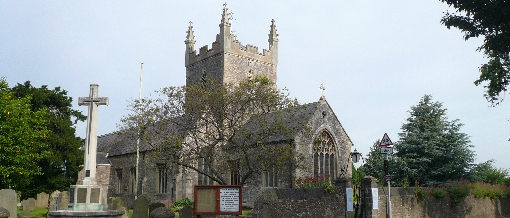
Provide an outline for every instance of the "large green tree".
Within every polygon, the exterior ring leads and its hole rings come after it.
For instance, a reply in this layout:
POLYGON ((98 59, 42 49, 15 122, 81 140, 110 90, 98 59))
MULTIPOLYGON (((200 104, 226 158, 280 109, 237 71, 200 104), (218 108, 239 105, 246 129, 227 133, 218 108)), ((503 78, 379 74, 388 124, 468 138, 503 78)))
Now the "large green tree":
POLYGON ((3 77, 0 81, 0 189, 9 188, 17 190, 25 190, 33 180, 36 177, 43 173, 42 167, 38 164, 40 160, 47 158, 50 154, 46 140, 49 136, 50 132, 47 127, 49 111, 47 109, 37 110, 33 110, 30 103, 31 99, 30 96, 19 98, 14 95, 8 87, 7 83, 3 77))
MULTIPOLYGON (((287 170, 297 162, 293 150, 292 143, 287 141, 289 135, 298 134, 284 121, 292 115, 291 110, 300 108, 296 101, 289 98, 287 93, 275 89, 275 85, 266 78, 255 78, 234 84, 220 84, 210 81, 203 84, 180 87, 170 87, 160 90, 161 97, 153 99, 144 99, 140 104, 135 101, 131 107, 133 113, 123 119, 123 132, 135 131, 139 126, 142 142, 149 144, 172 163, 190 170, 198 172, 200 176, 205 176, 220 184, 229 184, 234 183, 243 184, 249 179, 268 171, 278 171, 287 170), (268 140, 273 142, 281 139, 279 145, 267 144, 268 140)), ((299 123, 295 123, 293 127, 300 129, 299 123)))
POLYGON ((43 142, 49 146, 47 150, 50 154, 37 161, 37 164, 41 169, 42 174, 35 175, 26 189, 22 192, 23 196, 34 196, 38 193, 43 192, 50 193, 55 190, 68 190, 71 185, 76 183, 78 173, 83 162, 83 152, 79 149, 82 144, 82 140, 75 135, 75 128, 74 124, 79 121, 83 121, 87 118, 79 111, 72 109, 72 98, 67 95, 67 92, 59 87, 52 89, 48 89, 46 85, 39 88, 33 87, 29 81, 22 84, 18 84, 11 89, 14 96, 18 98, 30 98, 31 111, 47 110, 49 112, 47 118, 46 126, 49 132, 43 142))
POLYGON ((403 132, 399 134, 399 140, 395 145, 396 152, 395 155, 397 159, 399 167, 394 171, 397 178, 406 179, 413 185, 431 185, 440 184, 451 180, 455 180, 466 177, 469 169, 470 164, 474 161, 474 154, 471 148, 470 142, 466 134, 459 132, 462 125, 458 120, 449 121, 446 115, 446 110, 440 102, 433 102, 431 95, 425 95, 416 106, 411 107, 408 118, 401 128, 403 132))
POLYGON ((441 21, 447 28, 456 27, 464 33, 464 39, 467 40, 473 37, 485 36, 484 42, 477 50, 483 51, 489 62, 482 65, 479 69, 481 73, 479 78, 475 82, 476 86, 486 82, 489 83, 483 86, 486 88, 486 99, 494 105, 499 103, 503 98, 502 94, 506 93, 510 80, 510 17, 510 1, 506 0, 439 0, 455 8, 456 12, 452 13, 446 12, 441 21))

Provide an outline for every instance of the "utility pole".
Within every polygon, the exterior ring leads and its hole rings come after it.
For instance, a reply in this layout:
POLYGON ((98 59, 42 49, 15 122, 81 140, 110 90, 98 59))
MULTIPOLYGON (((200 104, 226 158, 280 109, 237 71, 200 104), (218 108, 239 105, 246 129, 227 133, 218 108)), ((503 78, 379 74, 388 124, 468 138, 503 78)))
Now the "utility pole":
POLYGON ((140 71, 140 75, 139 94, 139 101, 137 106, 138 112, 138 118, 137 116, 138 122, 138 131, 136 149, 136 160, 135 179, 135 188, 134 190, 135 198, 136 200, 138 196, 139 178, 139 155, 140 135, 140 127, 141 117, 140 119, 141 114, 141 110, 142 92, 142 84, 143 66, 143 62, 141 62, 140 67, 141 65, 140 71))

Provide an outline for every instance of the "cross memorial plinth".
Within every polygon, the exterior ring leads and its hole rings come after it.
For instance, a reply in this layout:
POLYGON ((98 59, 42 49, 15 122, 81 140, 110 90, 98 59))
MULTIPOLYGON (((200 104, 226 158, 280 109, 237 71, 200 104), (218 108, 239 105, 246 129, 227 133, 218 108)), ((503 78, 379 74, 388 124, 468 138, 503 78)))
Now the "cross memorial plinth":
POLYGON ((69 207, 74 211, 102 211, 106 202, 107 187, 99 186, 96 181, 96 166, 97 144, 97 113, 99 105, 108 105, 108 97, 98 97, 98 89, 99 85, 95 84, 91 84, 89 97, 80 97, 78 100, 78 105, 83 106, 88 106, 88 112, 86 133, 86 137, 84 147, 84 176, 81 184, 72 185, 70 191, 69 207))
POLYGON ((87 123, 86 136, 84 156, 84 165, 85 175, 82 184, 85 185, 96 185, 96 165, 97 143, 97 113, 99 105, 108 105, 109 97, 98 97, 98 84, 91 84, 89 97, 80 97, 78 100, 78 106, 88 106, 88 112, 87 123))

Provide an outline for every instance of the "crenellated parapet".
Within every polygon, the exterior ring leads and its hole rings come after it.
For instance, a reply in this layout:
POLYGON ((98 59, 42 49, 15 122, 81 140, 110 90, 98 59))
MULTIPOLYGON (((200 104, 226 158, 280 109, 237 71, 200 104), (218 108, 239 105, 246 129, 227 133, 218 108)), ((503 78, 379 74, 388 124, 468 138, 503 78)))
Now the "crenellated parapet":
MULTIPOLYGON (((216 41, 213 42, 211 48, 209 48, 209 45, 205 45, 199 48, 198 53, 194 48, 194 42, 187 48, 185 65, 186 67, 193 64, 201 61, 208 58, 220 53, 224 53, 252 58, 258 61, 264 62, 268 64, 277 64, 277 41, 270 41, 270 45, 268 49, 262 49, 262 52, 259 52, 259 47, 250 44, 244 45, 233 36, 232 33, 228 33, 224 36, 224 40, 220 40, 220 34, 217 34, 216 41)), ((192 29, 191 25, 189 29, 192 29)), ((184 41, 188 43, 188 40, 184 41)))
POLYGON ((204 80, 204 78, 211 77, 219 80, 223 82, 234 82, 257 75, 266 76, 271 79, 276 83, 276 69, 278 61, 278 40, 274 20, 271 21, 270 30, 268 40, 268 48, 260 51, 258 47, 250 44, 244 45, 238 40, 231 30, 232 12, 229 12, 225 3, 221 17, 220 26, 220 33, 216 35, 215 40, 210 48, 208 44, 196 50, 192 23, 189 25, 185 42, 186 46, 185 61, 187 84, 196 83, 204 80))

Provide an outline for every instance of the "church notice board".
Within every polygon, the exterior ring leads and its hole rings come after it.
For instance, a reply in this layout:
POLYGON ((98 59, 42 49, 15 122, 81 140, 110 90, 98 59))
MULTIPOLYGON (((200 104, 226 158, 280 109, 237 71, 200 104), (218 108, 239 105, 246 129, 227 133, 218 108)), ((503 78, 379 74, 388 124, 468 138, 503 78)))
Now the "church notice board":
POLYGON ((194 215, 242 215, 242 186, 238 185, 195 185, 194 188, 194 215))

